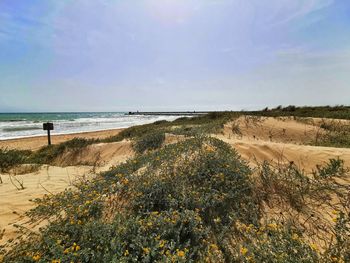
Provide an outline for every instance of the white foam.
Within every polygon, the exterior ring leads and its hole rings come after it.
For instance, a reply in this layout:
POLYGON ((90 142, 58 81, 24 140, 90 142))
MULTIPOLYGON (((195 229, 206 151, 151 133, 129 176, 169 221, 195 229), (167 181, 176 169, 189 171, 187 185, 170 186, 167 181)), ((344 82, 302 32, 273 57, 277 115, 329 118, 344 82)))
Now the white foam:
MULTIPOLYGON (((173 121, 181 116, 134 116, 118 114, 106 114, 99 117, 87 118, 83 117, 72 120, 60 120, 54 121, 55 130, 52 133, 53 135, 58 134, 67 134, 87 132, 106 130, 131 127, 132 126, 150 123, 161 120, 173 121)), ((0 140, 12 139, 45 135, 45 131, 41 130, 42 124, 41 122, 27 121, 0 122, 0 140), (29 130, 9 131, 5 129, 25 128, 29 130), (37 130, 29 129, 33 127, 41 128, 37 130)))

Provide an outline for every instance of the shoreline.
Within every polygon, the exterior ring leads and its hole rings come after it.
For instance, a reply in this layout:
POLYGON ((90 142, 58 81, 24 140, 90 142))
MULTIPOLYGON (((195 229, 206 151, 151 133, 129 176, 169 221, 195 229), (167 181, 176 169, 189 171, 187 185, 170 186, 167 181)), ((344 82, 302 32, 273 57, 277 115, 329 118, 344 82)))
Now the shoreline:
MULTIPOLYGON (((0 140, 0 149, 3 148, 22 150, 37 150, 42 147, 47 145, 47 135, 40 135, 38 136, 34 136, 18 138, 14 138, 2 140, 0 140)), ((116 129, 112 129, 93 131, 73 133, 61 134, 55 134, 51 135, 52 144, 56 144, 76 138, 95 139, 100 138, 100 139, 115 135, 116 135, 121 131, 126 128, 118 128, 116 129)))

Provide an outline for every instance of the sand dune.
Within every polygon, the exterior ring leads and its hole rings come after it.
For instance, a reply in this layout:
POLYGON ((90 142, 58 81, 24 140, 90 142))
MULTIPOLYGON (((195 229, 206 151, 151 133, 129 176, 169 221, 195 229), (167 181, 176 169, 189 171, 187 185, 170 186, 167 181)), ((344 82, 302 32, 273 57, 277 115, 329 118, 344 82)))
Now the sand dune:
POLYGON ((5 229, 5 234, 4 239, 0 240, 0 244, 10 239, 16 237, 16 229, 13 224, 24 223, 26 220, 24 213, 34 207, 34 203, 30 201, 31 199, 40 198, 45 194, 52 194, 60 192, 68 188, 74 187, 74 183, 90 177, 99 172, 108 170, 109 168, 122 162, 133 156, 134 153, 131 147, 131 142, 123 141, 124 142, 107 143, 109 144, 102 143, 89 146, 77 155, 70 153, 64 155, 55 162, 59 165, 64 167, 50 166, 44 166, 40 168, 38 172, 12 177, 12 183, 10 175, 0 175, 3 181, 0 185, 0 230, 5 229), (16 179, 23 184, 24 189, 19 191, 20 185, 16 179), (97 167, 93 167, 96 163, 97 167))
MULTIPOLYGON (((223 134, 215 136, 233 146, 245 160, 254 166, 257 162, 267 161, 280 162, 293 162, 301 168, 310 173, 316 165, 325 163, 331 158, 340 158, 344 160, 346 166, 350 167, 350 149, 311 146, 306 144, 310 144, 323 130, 314 124, 319 124, 320 120, 297 121, 291 118, 262 118, 243 117, 225 125, 223 134)), ((27 211, 33 207, 33 203, 29 199, 39 198, 48 193, 56 193, 72 186, 75 180, 79 180, 84 176, 91 176, 90 170, 95 166, 94 172, 104 171, 134 156, 132 148, 132 142, 124 140, 120 142, 95 144, 89 146, 81 152, 73 153, 67 153, 57 159, 55 165, 64 167, 44 166, 36 173, 27 174, 18 176, 18 180, 23 181, 25 189, 19 190, 11 183, 9 175, 1 175, 3 182, 0 186, 0 229, 6 229, 5 241, 15 236, 13 224, 24 221, 20 217, 27 211)), ((36 149, 46 144, 46 137, 36 137, 0 142, 0 147, 5 147, 24 149, 36 149)), ((79 137, 90 138, 101 138, 116 134, 121 130, 118 130, 80 134, 79 137)), ((185 138, 181 136, 167 134, 165 144, 174 143, 185 138)), ((78 135, 68 135, 56 136, 53 141, 57 143, 74 138, 78 135)))
POLYGON ((315 140, 317 136, 318 136, 325 131, 319 127, 312 124, 307 121, 298 121, 288 117, 270 118, 272 117, 257 117, 243 116, 232 122, 225 124, 224 133, 227 137, 244 138, 257 140, 301 144, 307 144, 315 140), (240 131, 241 135, 233 133, 233 126, 238 126, 240 131))
POLYGON ((230 139, 223 137, 219 138, 233 146, 243 158, 253 164, 257 162, 260 163, 264 161, 284 162, 289 162, 293 161, 296 165, 308 172, 310 172, 318 165, 323 164, 332 158, 339 158, 344 160, 346 166, 350 167, 350 149, 311 146, 291 144, 263 141, 255 141, 247 139, 238 140, 236 139, 230 139))
POLYGON ((90 167, 78 166, 80 167, 64 167, 66 168, 47 166, 43 166, 38 172, 22 175, 18 175, 14 178, 12 178, 13 184, 9 175, 1 175, 3 182, 0 186, 0 229, 5 229, 5 241, 16 236, 13 224, 23 222, 23 218, 24 213, 33 207, 33 202, 30 201, 31 199, 40 198, 45 194, 57 193, 67 188, 73 187, 74 182, 81 179, 89 174, 90 167), (15 186, 20 187, 15 178, 23 184, 24 188, 23 190, 18 190, 15 186))
POLYGON ((105 170, 118 163, 125 161, 133 156, 134 154, 132 147, 132 143, 129 141, 120 141, 122 142, 104 143, 94 144, 87 147, 81 151, 76 153, 72 152, 68 152, 55 161, 55 165, 60 166, 85 165, 98 166, 99 170, 105 170))
POLYGON ((324 120, 318 119, 307 118, 307 120, 296 120, 286 117, 275 118, 267 117, 239 117, 236 121, 226 124, 224 128, 224 134, 216 136, 233 146, 240 154, 245 159, 252 163, 267 161, 282 162, 293 162, 301 168, 310 173, 317 165, 323 164, 332 158, 339 158, 345 160, 345 165, 350 167, 350 149, 342 148, 322 147, 306 145, 316 140, 317 137, 325 131, 318 126, 312 123, 319 124, 324 120), (231 128, 235 125, 239 127, 239 134, 231 128))

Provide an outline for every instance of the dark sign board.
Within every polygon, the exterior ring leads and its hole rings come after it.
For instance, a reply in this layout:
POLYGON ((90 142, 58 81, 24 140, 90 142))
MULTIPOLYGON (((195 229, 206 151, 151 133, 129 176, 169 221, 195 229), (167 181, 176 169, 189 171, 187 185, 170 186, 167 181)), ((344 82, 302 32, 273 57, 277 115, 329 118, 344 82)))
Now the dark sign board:
POLYGON ((48 123, 50 122, 46 123, 43 123, 43 130, 54 130, 54 126, 53 123, 48 123))
POLYGON ((54 130, 54 126, 53 123, 47 122, 48 123, 43 123, 43 130, 47 130, 48 136, 48 145, 51 145, 51 138, 50 131, 53 130, 54 130))

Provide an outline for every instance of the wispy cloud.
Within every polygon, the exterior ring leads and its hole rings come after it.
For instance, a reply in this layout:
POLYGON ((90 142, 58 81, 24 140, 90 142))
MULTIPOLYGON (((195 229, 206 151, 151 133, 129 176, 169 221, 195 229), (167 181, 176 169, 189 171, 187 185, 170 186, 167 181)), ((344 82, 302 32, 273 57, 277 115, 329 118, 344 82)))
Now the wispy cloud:
POLYGON ((335 0, 271 0, 267 3, 264 1, 253 1, 254 5, 257 9, 257 13, 261 14, 260 18, 263 22, 267 23, 268 26, 273 27, 282 26, 286 24, 305 17, 316 12, 331 6, 331 5, 335 3, 335 0))

